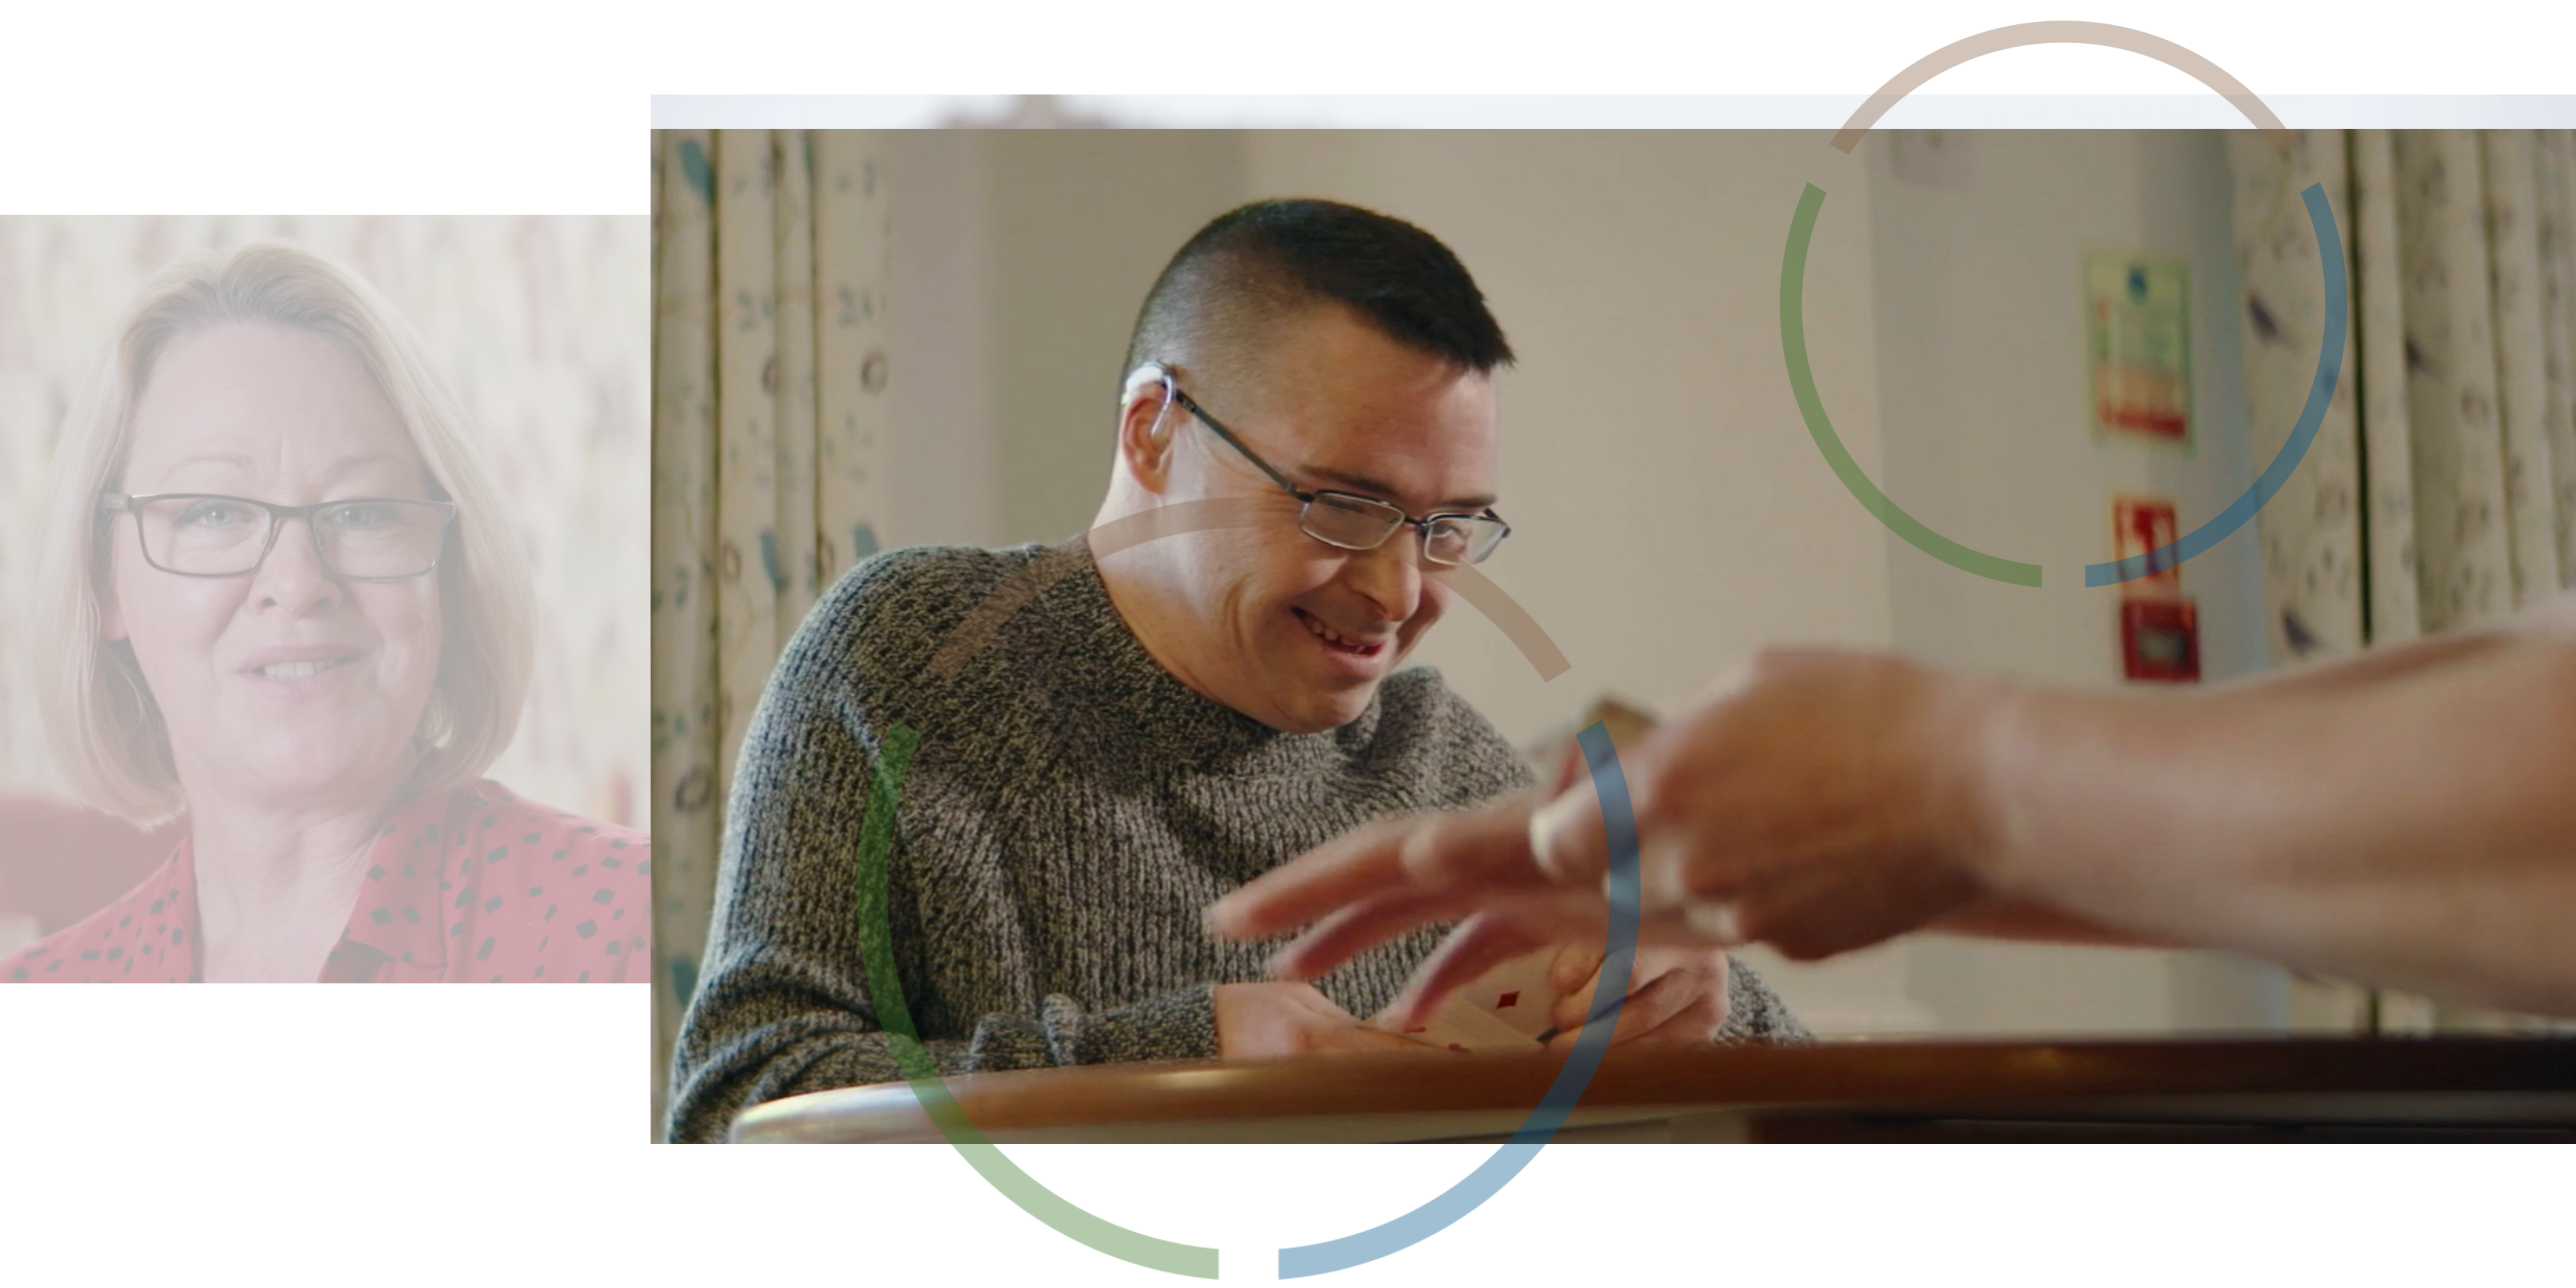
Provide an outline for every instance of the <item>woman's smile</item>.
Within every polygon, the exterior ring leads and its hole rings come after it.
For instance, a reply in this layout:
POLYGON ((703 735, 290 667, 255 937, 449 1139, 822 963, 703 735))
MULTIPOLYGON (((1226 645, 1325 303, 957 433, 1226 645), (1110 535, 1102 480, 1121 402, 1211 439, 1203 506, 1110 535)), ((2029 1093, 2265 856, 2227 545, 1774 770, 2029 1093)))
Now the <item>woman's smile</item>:
POLYGON ((367 650, 354 644, 264 650, 251 659, 239 672, 257 681, 272 683, 314 680, 343 670, 364 656, 367 650))

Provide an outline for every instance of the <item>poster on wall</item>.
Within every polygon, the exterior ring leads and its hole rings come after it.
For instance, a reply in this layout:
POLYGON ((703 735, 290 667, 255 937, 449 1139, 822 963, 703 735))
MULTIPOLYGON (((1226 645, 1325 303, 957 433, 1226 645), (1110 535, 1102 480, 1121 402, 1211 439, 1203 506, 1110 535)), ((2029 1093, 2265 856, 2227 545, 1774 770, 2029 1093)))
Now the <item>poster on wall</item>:
POLYGON ((2085 255, 2084 272, 2088 417, 2095 435, 2141 440, 2190 450, 2192 442, 2188 266, 2182 261, 2096 250, 2085 255))

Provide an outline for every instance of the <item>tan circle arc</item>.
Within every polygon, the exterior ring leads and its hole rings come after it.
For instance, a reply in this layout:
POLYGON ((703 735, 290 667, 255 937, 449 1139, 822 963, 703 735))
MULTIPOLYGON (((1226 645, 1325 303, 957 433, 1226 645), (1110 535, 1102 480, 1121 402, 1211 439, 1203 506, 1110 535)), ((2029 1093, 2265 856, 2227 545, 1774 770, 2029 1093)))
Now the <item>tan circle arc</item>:
POLYGON ((2106 23, 2079 21, 2042 21, 1999 27, 1944 46, 1899 72, 1868 98, 1831 140, 1834 147, 1848 155, 1878 120, 1899 101, 1941 73, 1987 54, 2029 45, 2061 43, 2091 44, 2141 54, 2189 74, 2235 105, 2279 152, 2288 153, 2295 134, 2245 85, 2206 58, 2174 42, 2134 29, 2106 23))

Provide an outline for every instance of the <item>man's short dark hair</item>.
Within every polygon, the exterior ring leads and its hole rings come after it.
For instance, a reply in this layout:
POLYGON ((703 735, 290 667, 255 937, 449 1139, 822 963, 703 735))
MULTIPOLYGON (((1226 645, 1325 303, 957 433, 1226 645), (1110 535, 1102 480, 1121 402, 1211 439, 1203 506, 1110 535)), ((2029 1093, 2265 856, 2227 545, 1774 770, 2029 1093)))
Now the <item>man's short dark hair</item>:
POLYGON ((1136 321, 1121 378, 1148 361, 1184 361, 1221 370, 1245 364, 1273 328, 1318 302, 1347 305, 1391 340, 1482 374, 1513 361, 1512 351, 1472 277, 1448 247, 1426 231, 1399 219, 1343 203, 1314 199, 1273 199, 1246 204, 1209 222, 1173 256, 1148 294, 1136 321))

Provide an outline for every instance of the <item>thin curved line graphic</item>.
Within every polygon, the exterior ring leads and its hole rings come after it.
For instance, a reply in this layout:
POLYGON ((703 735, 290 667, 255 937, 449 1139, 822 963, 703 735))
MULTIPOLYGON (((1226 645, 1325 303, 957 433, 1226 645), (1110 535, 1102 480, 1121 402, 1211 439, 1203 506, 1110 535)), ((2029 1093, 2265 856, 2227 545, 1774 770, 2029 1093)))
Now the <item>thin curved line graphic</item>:
POLYGON ((2302 192, 2319 251, 2326 295, 2319 354, 2309 394, 2294 430, 2265 471, 2228 507, 2170 545, 2117 561, 2085 565, 2085 582, 2088 588, 2123 582, 2176 567, 2234 533, 2268 503, 2298 467, 2318 431, 2339 379, 2344 352, 2348 309, 2348 281, 2339 229, 2321 185, 2313 184, 2302 192))
MULTIPOLYGON (((857 907, 862 956, 879 1019, 906 1082, 943 1136, 997 1192, 1057 1232, 1099 1252, 1148 1268, 1191 1277, 1218 1278, 1219 1250, 1165 1240, 1112 1223, 1067 1201, 1018 1167, 971 1120, 949 1091, 910 1016, 890 944, 889 867, 901 782, 919 742, 918 732, 898 721, 885 737, 862 820, 857 907)), ((1611 902, 1611 924, 1599 988, 1611 990, 1612 1004, 1586 1020, 1573 1053, 1528 1123, 1485 1166, 1416 1211, 1369 1232, 1306 1249, 1281 1249, 1282 1270, 1303 1252, 1308 1275, 1373 1260, 1415 1243, 1458 1219, 1508 1183, 1563 1122, 1596 1068, 1624 1002, 1633 954, 1637 908, 1633 817, 1604 724, 1596 723, 1579 735, 1605 803, 1605 825, 1611 829, 1613 866, 1604 883, 1611 902), (1620 886, 1620 844, 1628 859, 1624 886, 1620 886)), ((949 682, 1009 619, 1054 583, 1101 557, 1165 536, 1277 522, 1275 510, 1251 498, 1212 498, 1163 506, 1102 524, 1045 552, 982 599, 937 648, 924 673, 949 682)), ((1424 569, 1492 619, 1547 681, 1570 668, 1564 657, 1526 609, 1472 566, 1431 566, 1424 569)))
POLYGON ((2041 566, 1987 555, 1941 535, 1906 512, 1876 486, 1841 443, 1822 406, 1813 379, 1803 329, 1803 276, 1814 226, 1825 197, 1824 190, 1811 183, 1806 186, 1795 215, 1783 259, 1779 310, 1784 355, 1796 400, 1810 433, 1834 473, 1857 500, 1889 529, 1925 553, 1963 571, 2010 584, 2037 587, 2041 585, 2041 566))
POLYGON ((1277 1274, 1283 1280, 1344 1270, 1400 1251, 1436 1234, 1475 1209, 1517 1176, 1569 1117, 1601 1061, 1627 994, 1637 937, 1640 903, 1639 847, 1630 797, 1606 725, 1596 721, 1578 734, 1602 808, 1609 860, 1603 887, 1609 910, 1605 955, 1595 995, 1613 997, 1611 1006, 1588 1017, 1565 1065, 1526 1122, 1475 1171, 1420 1207, 1371 1229, 1323 1243, 1278 1249, 1277 1274))
POLYGON ((942 1135, 991 1186, 1024 1211, 1074 1241, 1130 1263, 1173 1274, 1218 1279, 1219 1250, 1158 1239, 1107 1221, 1063 1199, 1017 1166, 973 1124, 948 1091, 909 1014, 892 951, 888 886, 889 858, 901 783, 918 742, 918 733, 898 721, 885 739, 862 821, 857 919, 870 993, 906 1081, 942 1135))
POLYGON ((1997 28, 1954 42, 1922 58, 1894 76, 1864 102, 1832 140, 1832 146, 1849 155, 1869 129, 1900 100, 1942 72, 1991 53, 2027 45, 2062 43, 2089 44, 2141 54, 2187 73, 2233 103, 2279 152, 2288 153, 2295 139, 2292 131, 2245 85, 2206 58, 2171 41, 2134 29, 2105 23, 2078 21, 2040 21, 1997 28))

